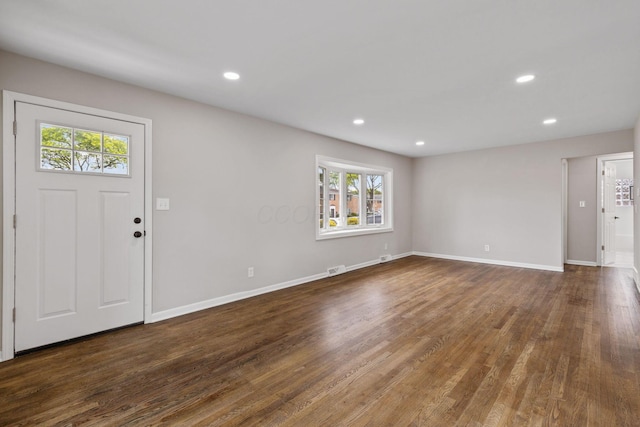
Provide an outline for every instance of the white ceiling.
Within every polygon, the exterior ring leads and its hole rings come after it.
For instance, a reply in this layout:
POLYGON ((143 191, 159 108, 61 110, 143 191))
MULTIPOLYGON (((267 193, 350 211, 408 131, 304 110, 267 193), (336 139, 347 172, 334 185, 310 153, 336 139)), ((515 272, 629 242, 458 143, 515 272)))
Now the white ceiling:
POLYGON ((442 153, 515 144, 632 128, 640 113, 640 0, 131 0, 0 0, 0 48, 10 51, 364 145, 415 157, 442 153), (531 84, 517 85, 513 79, 528 72, 538 76, 531 84), (222 78, 223 71, 236 70, 242 77, 233 83, 222 78), (554 126, 542 126, 542 119, 555 116, 559 121, 554 126), (351 124, 356 116, 366 119, 363 127, 351 124), (419 139, 427 142, 421 148, 414 145, 419 139))

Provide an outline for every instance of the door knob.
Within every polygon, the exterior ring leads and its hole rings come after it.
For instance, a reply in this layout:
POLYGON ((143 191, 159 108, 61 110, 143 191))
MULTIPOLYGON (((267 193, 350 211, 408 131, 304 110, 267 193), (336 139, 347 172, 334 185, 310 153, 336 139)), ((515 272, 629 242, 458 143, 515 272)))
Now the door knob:
POLYGON ((141 223, 141 218, 137 217, 134 219, 134 223, 137 224, 141 223))
POLYGON ((139 231, 135 231, 133 235, 134 235, 135 238, 140 238, 142 235, 143 234, 139 231))

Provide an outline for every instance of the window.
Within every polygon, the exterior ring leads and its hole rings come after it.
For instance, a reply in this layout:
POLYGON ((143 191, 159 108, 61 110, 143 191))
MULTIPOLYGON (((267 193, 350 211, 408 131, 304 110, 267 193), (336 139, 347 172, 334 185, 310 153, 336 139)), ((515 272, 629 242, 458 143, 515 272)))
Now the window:
POLYGON ((616 206, 633 206, 633 179, 629 178, 624 179, 616 179, 616 206))
POLYGON ((318 182, 316 199, 318 203, 317 221, 318 225, 316 239, 322 239, 391 231, 393 230, 392 199, 392 177, 393 171, 389 168, 360 164, 321 156, 317 156, 317 178, 318 182), (328 217, 329 221, 325 222, 328 217))
POLYGON ((44 123, 39 123, 40 133, 39 143, 40 159, 39 170, 44 171, 60 171, 80 173, 107 174, 112 175, 129 175, 129 137, 90 130, 80 129, 44 123))

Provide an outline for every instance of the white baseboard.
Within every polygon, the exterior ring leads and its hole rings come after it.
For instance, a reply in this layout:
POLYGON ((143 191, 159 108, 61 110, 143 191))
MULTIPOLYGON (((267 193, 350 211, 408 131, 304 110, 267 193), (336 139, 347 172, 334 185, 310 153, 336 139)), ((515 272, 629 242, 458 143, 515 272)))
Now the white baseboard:
POLYGON ((406 252, 401 254, 395 255, 391 258, 394 260, 399 259, 410 256, 414 255, 414 253, 412 252, 406 252))
MULTIPOLYGON (((328 272, 317 274, 248 291, 240 292, 199 302, 158 312, 152 314, 151 319, 146 323, 153 323, 210 308, 245 299, 267 293, 283 289, 300 285, 328 277, 328 272)), ((375 265, 380 264, 380 259, 369 261, 346 267, 346 271, 348 272, 375 265)), ((393 256, 393 260, 409 256, 414 254, 409 252, 393 256)))
POLYGON ((640 293, 640 283, 638 271, 636 267, 634 265, 633 270, 633 276, 634 282, 639 293, 640 293))
POLYGON ((566 264, 582 266, 598 267, 596 262, 583 261, 577 260, 568 260, 567 259, 566 264))
POLYGON ((544 270, 558 272, 564 272, 564 267, 524 263, 507 261, 487 259, 466 257, 441 254, 437 254, 414 251, 413 254, 418 256, 438 258, 458 261, 471 262, 495 265, 541 270, 544 270))
POLYGON ((380 264, 380 260, 378 259, 376 260, 360 263, 355 265, 349 266, 346 267, 346 271, 348 272, 368 267, 375 265, 380 264))
POLYGON ((214 307, 245 299, 263 294, 314 281, 327 277, 328 273, 324 273, 318 274, 277 284, 264 287, 249 291, 240 292, 175 308, 170 309, 152 314, 151 323, 160 321, 187 314, 214 307))

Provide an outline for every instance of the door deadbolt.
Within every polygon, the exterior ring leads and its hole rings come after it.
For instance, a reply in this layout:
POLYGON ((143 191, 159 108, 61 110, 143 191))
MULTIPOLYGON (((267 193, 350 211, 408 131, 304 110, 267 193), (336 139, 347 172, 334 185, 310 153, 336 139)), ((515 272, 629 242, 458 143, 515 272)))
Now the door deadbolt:
POLYGON ((141 223, 141 218, 137 217, 135 218, 134 219, 134 223, 137 224, 141 223))

